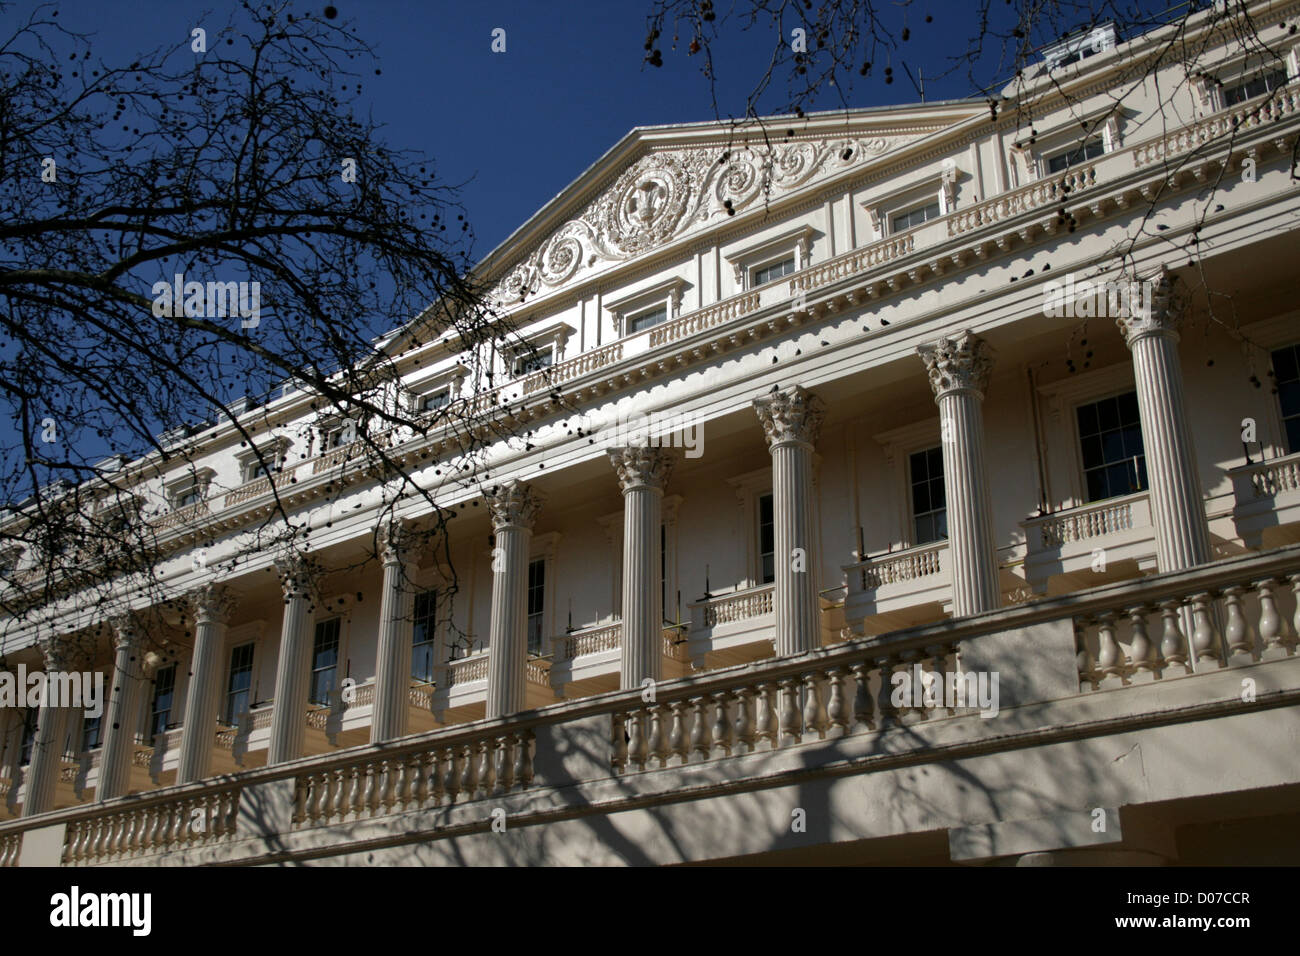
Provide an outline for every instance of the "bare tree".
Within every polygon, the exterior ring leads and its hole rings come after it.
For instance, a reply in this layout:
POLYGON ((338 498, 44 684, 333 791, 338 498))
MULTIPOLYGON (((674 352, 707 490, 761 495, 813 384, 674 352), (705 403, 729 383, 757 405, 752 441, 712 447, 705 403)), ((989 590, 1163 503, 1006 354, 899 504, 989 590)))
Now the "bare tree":
POLYGON ((240 528, 243 555, 273 547, 307 548, 311 531, 282 499, 293 463, 279 455, 271 431, 286 424, 267 405, 288 393, 308 393, 316 413, 350 423, 349 441, 332 466, 339 478, 325 492, 339 497, 359 476, 380 485, 388 511, 413 496, 424 496, 433 514, 425 530, 437 542, 446 516, 429 481, 415 482, 412 473, 441 460, 436 484, 491 481, 475 464, 489 440, 512 437, 497 412, 520 396, 479 380, 475 399, 417 410, 399 388, 413 350, 436 340, 473 361, 515 335, 487 303, 469 271, 472 236, 454 186, 440 182, 429 157, 385 144, 375 122, 354 112, 368 77, 380 72, 369 49, 349 25, 245 2, 225 25, 210 21, 176 44, 123 63, 106 62, 92 39, 62 24, 53 5, 40 7, 0 45, 0 394, 15 426, 4 433, 0 493, 0 613, 6 629, 29 628, 72 607, 102 610, 146 589, 163 598, 160 563, 232 531, 212 524, 203 501, 178 509, 157 506, 140 495, 145 482, 195 466, 219 423, 234 423, 276 504, 253 528, 240 528))

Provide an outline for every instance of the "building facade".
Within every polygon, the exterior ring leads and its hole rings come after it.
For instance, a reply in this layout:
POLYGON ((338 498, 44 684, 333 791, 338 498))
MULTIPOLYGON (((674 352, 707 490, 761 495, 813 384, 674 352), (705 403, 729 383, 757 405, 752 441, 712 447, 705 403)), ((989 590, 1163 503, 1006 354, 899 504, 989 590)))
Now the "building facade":
POLYGON ((1172 27, 1121 42, 1102 32, 1085 58, 1057 51, 995 106, 981 99, 766 120, 763 133, 708 123, 635 129, 480 264, 527 346, 466 357, 452 341, 389 341, 415 409, 470 407, 510 423, 515 435, 488 443, 479 490, 441 475, 455 448, 448 435, 393 440, 395 451, 451 514, 442 548, 423 545, 424 504, 383 508, 346 424, 314 415, 307 394, 288 392, 260 412, 276 467, 266 475, 229 423, 201 434, 197 461, 140 482, 139 495, 171 549, 161 571, 174 606, 131 606, 105 621, 70 596, 55 628, 8 622, 5 667, 104 672, 109 699, 97 721, 70 707, 0 708, 0 865, 320 862, 531 863, 827 862, 1040 864, 1294 861, 1300 786, 1300 315, 1295 306, 1300 189, 1292 175, 1300 118, 1300 4, 1251 4, 1269 53, 1243 49, 1211 9, 1187 22, 1201 52, 1197 72, 1160 58, 1172 27), (312 529, 309 555, 242 548, 277 498, 312 529), (145 653, 144 634, 163 635, 167 654, 145 653))

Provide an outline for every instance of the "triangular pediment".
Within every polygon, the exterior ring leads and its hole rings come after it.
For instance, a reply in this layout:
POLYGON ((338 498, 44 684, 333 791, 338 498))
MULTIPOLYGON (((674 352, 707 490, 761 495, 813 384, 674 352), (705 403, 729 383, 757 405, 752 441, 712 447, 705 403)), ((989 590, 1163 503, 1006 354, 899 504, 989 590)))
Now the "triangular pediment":
POLYGON ((505 309, 608 270, 618 264, 705 232, 720 222, 878 163, 921 140, 932 138, 976 114, 969 102, 940 109, 920 107, 897 116, 873 114, 866 120, 845 122, 845 113, 835 114, 835 122, 800 122, 798 135, 785 135, 787 127, 780 119, 742 137, 720 125, 637 129, 490 256, 491 272, 498 276, 489 299, 505 309))

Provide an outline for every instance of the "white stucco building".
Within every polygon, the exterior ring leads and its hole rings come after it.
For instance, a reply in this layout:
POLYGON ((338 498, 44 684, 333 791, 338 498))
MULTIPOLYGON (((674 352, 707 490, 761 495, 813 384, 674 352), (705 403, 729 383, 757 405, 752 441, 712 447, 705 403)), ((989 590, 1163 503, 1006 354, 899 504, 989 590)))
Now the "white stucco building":
POLYGON ((1251 4, 1274 59, 1241 49, 1206 10, 1187 27, 1206 52, 1192 81, 1181 62, 1149 66, 1169 31, 1101 41, 1091 56, 1052 55, 992 112, 982 99, 767 120, 766 135, 705 123, 634 129, 479 265, 534 351, 465 357, 452 342, 391 343, 415 407, 495 409, 523 438, 490 444, 481 491, 444 481, 450 438, 397 442, 403 460, 455 515, 439 553, 410 545, 429 517, 416 500, 381 519, 373 480, 353 468, 347 426, 315 417, 301 391, 256 411, 281 469, 261 477, 228 423, 198 435, 198 466, 140 480, 145 512, 172 544, 163 575, 186 614, 146 607, 103 621, 69 598, 60 629, 8 627, 5 666, 66 667, 67 635, 92 636, 113 694, 98 724, 71 710, 0 710, 0 865, 205 862, 666 863, 728 859, 886 863, 1293 862, 1300 738, 1300 314, 1296 308, 1300 189, 1290 172, 1300 124, 1300 4, 1251 4), (276 493, 312 527, 310 561, 239 552, 276 493), (895 697, 892 674, 958 674, 998 695, 986 701, 895 697), (1082 305, 1084 281, 1141 282, 1138 309, 1103 294, 1082 305), (635 445, 624 425, 647 417, 676 436, 675 447, 635 445), (141 632, 169 629, 174 662, 144 662, 141 632))

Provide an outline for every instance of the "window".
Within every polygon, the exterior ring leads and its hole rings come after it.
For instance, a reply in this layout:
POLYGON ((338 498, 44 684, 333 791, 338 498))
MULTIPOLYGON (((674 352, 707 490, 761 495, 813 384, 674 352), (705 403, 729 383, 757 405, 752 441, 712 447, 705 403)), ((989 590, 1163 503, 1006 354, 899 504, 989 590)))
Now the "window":
POLYGON ((1076 410, 1087 498, 1091 502, 1144 490, 1148 487, 1143 444, 1136 392, 1129 392, 1080 406, 1076 410))
POLYGON ((948 534, 946 519, 946 489, 944 479, 942 450, 941 446, 912 453, 909 457, 909 478, 913 525, 913 546, 947 539, 948 534))
POLYGON ((173 502, 173 507, 177 509, 196 504, 203 499, 202 491, 198 486, 193 486, 175 495, 173 502))
POLYGON ((554 360, 554 353, 552 347, 549 346, 517 356, 515 360, 513 374, 518 377, 527 375, 551 366, 554 360))
POLYGON ((251 642, 232 648, 225 711, 225 724, 233 725, 238 722, 239 716, 250 709, 253 666, 254 643, 251 642))
POLYGON ((33 746, 38 726, 39 706, 25 709, 24 715, 20 747, 20 766, 30 764, 33 746))
POLYGON ((413 613, 412 679, 430 683, 434 678, 434 657, 436 630, 436 590, 427 590, 416 594, 413 613))
POLYGON ((897 233, 902 232, 920 225, 929 220, 937 218, 941 215, 940 202, 935 201, 896 215, 891 218, 891 233, 897 233))
POLYGON ((450 402, 451 393, 450 388, 442 388, 420 398, 418 406, 418 410, 422 412, 430 412, 439 408, 447 406, 450 402))
POLYGON ((326 451, 343 447, 355 440, 356 431, 353 422, 346 422, 337 424, 326 429, 323 434, 323 446, 326 451))
POLYGON ((668 318, 667 306, 663 306, 628 318, 628 334, 635 333, 666 322, 668 318))
POLYGON ((330 704, 330 694, 335 687, 336 681, 341 618, 333 618, 320 622, 316 626, 312 660, 312 670, 309 699, 312 704, 325 705, 330 704))
POLYGON ((770 492, 757 498, 758 513, 758 548, 760 583, 765 584, 775 581, 775 550, 773 496, 770 492))
POLYGON ((158 669, 154 679, 154 690, 150 709, 149 742, 153 743, 156 737, 168 728, 174 698, 176 671, 176 665, 158 669))
POLYGON ((256 455, 252 455, 243 459, 243 481, 246 483, 279 471, 282 465, 281 452, 274 449, 261 451, 260 458, 256 455))
POLYGON ((101 736, 102 722, 102 717, 84 716, 83 723, 80 752, 88 752, 101 746, 102 742, 101 736))
POLYGON ((527 619, 528 653, 542 655, 545 576, 545 558, 538 558, 530 561, 528 569, 527 604, 527 619))
POLYGON ((780 261, 753 269, 751 287, 756 287, 777 280, 793 273, 796 269, 796 262, 795 257, 791 256, 780 261))
POLYGON ((1046 162, 1048 173, 1062 172, 1069 168, 1101 155, 1105 152, 1105 145, 1102 139, 1092 139, 1081 145, 1055 154, 1047 158, 1046 162))
POLYGON ((1223 107, 1229 107, 1274 90, 1287 83, 1287 70, 1279 69, 1247 79, 1240 80, 1232 85, 1225 85, 1221 91, 1221 100, 1223 107))
POLYGON ((1272 352, 1273 367, 1280 408, 1285 446, 1288 453, 1300 452, 1300 345, 1291 345, 1272 352))

